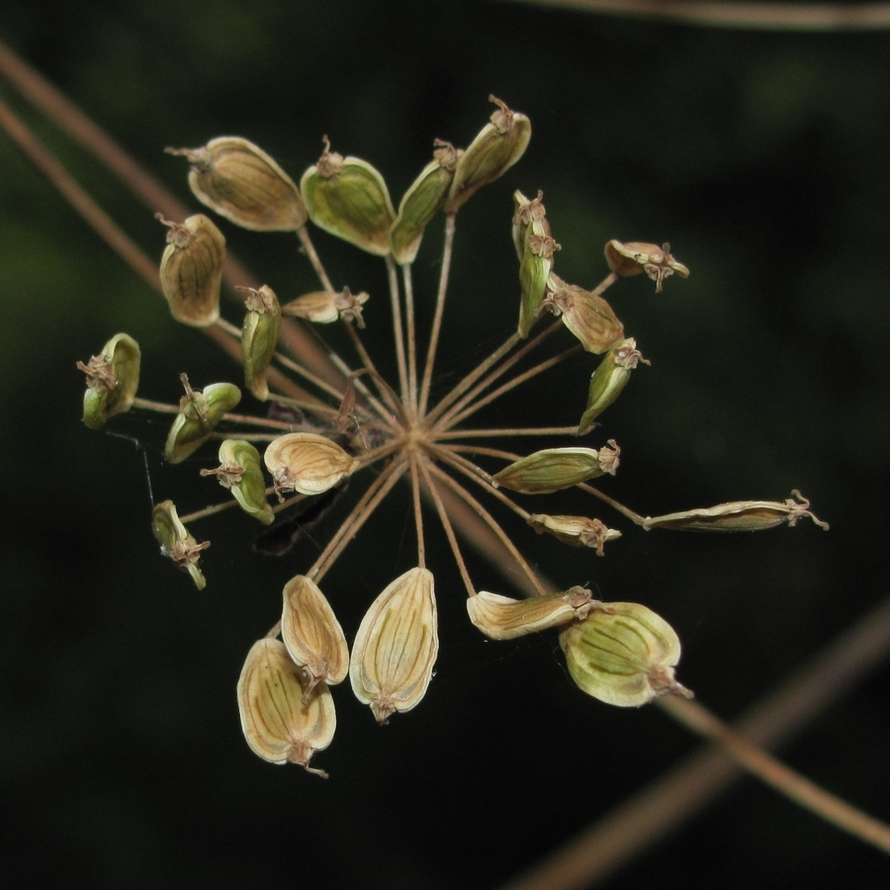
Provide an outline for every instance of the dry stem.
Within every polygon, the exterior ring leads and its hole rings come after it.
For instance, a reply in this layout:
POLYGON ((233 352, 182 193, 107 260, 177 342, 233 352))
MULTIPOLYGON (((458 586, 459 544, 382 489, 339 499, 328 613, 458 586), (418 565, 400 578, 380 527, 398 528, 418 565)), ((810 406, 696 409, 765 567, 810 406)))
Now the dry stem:
POLYGON ((722 2, 684 2, 680 0, 519 0, 534 5, 560 7, 572 10, 626 17, 636 17, 667 20, 692 25, 736 29, 821 31, 874 30, 890 28, 890 3, 832 4, 827 3, 809 4, 722 2))

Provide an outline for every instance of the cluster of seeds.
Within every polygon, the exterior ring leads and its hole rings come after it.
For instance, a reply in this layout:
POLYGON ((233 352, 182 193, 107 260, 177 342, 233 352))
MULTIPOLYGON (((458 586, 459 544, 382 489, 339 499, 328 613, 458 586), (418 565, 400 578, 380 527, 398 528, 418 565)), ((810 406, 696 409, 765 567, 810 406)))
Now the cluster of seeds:
POLYGON ((231 493, 231 501, 181 518, 170 499, 155 506, 151 525, 163 551, 203 589, 206 582, 198 563, 209 544, 196 541, 185 524, 233 505, 266 526, 291 504, 327 498, 350 478, 365 475, 368 485, 314 563, 284 585, 281 619, 249 650, 237 688, 243 731, 252 751, 269 762, 309 765, 313 754, 331 744, 336 721, 330 687, 349 679, 355 695, 381 723, 418 705, 428 689, 439 647, 434 576, 427 564, 425 512, 430 509, 440 521, 466 587, 468 618, 484 634, 499 641, 557 628, 570 674, 583 691, 609 704, 637 707, 664 693, 690 694, 673 676, 681 652, 677 635, 663 619, 641 604, 597 601, 584 586, 557 592, 529 566, 511 537, 473 492, 489 495, 539 533, 598 554, 622 534, 595 517, 529 512, 514 498, 580 488, 645 530, 754 531, 814 516, 799 493, 784 502, 741 501, 654 517, 640 516, 589 484, 618 469, 620 448, 612 438, 599 447, 548 447, 524 456, 478 443, 479 438, 584 436, 627 385, 632 370, 645 360, 602 294, 621 278, 645 273, 661 289, 666 278, 690 274, 664 244, 610 241, 605 248, 608 276, 592 291, 560 279, 553 270, 558 244, 551 233, 540 191, 533 200, 516 191, 511 233, 518 257, 518 320, 516 332, 435 402, 432 385, 458 212, 475 193, 517 163, 531 139, 530 119, 491 97, 498 109, 465 151, 436 139, 433 156, 395 209, 382 175, 366 161, 333 153, 326 138, 323 155, 296 182, 264 151, 241 137, 220 137, 197 149, 167 150, 190 161, 189 184, 199 201, 235 225, 256 231, 295 232, 318 277, 321 288, 282 303, 269 285, 243 289, 245 314, 240 328, 219 316, 227 242, 212 219, 199 213, 180 223, 164 220, 168 243, 160 265, 161 285, 174 319, 195 327, 215 326, 240 344, 245 389, 269 410, 263 415, 233 415, 243 389, 227 381, 193 389, 184 373, 182 402, 171 407, 137 398, 141 351, 133 337, 118 333, 87 364, 77 363, 87 376, 83 421, 94 430, 133 406, 176 413, 163 452, 172 465, 193 457, 212 439, 219 440, 217 467, 201 469, 231 493), (403 478, 410 486, 417 538, 417 563, 386 585, 368 609, 351 646, 319 584, 349 543, 403 478), (602 358, 590 377, 586 404, 576 424, 558 428, 477 429, 467 423, 476 411, 580 349, 602 358), (386 262, 398 382, 392 384, 379 373, 362 335, 370 296, 334 286, 310 239, 309 222, 386 262), (476 590, 461 549, 461 535, 469 534, 459 515, 468 508, 480 519, 487 542, 518 571, 523 598, 476 590), (411 269, 427 226, 438 217, 446 222, 441 276, 425 352, 419 350, 411 269), (332 322, 344 325, 359 361, 353 366, 336 354, 294 356, 283 333, 332 322), (499 384, 505 375, 564 328, 578 344, 499 384), (478 454, 501 466, 492 474, 469 458, 478 454), (548 315, 557 319, 531 336, 548 315))

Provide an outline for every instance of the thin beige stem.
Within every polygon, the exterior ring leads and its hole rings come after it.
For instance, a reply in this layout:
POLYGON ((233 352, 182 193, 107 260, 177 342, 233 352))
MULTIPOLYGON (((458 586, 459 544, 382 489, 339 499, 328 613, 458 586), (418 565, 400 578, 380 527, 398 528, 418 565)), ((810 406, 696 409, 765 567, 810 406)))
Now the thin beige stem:
POLYGON ((469 597, 475 596, 476 592, 467 567, 459 546, 448 512, 442 500, 440 492, 432 479, 426 460, 421 459, 420 466, 425 481, 428 494, 433 501, 441 522, 469 597))
MULTIPOLYGON (((745 774, 719 746, 712 745, 683 762, 568 841, 564 847, 526 873, 505 884, 500 890, 589 890, 648 847, 681 828, 691 818, 745 774)), ((776 746, 786 741, 833 704, 886 659, 890 648, 890 598, 885 599, 837 638, 777 689, 745 714, 733 727, 739 735, 760 746, 776 746)))
POLYGON ((530 582, 537 595, 545 595, 547 591, 519 551, 504 531, 500 525, 473 495, 462 485, 435 465, 431 463, 430 471, 467 504, 474 509, 500 540, 522 572, 530 582))
POLYGON ((581 345, 576 345, 550 358, 508 381, 492 392, 466 406, 463 410, 459 410, 457 406, 442 417, 437 425, 437 431, 446 431, 456 426, 479 410, 518 386, 548 370, 581 350, 581 345))
POLYGON ((416 450, 412 449, 409 454, 410 469, 412 490, 412 502, 417 536, 418 558, 418 567, 426 568, 424 532, 421 505, 421 496, 418 472, 418 454, 416 450))
POLYGON ((436 441, 461 438, 492 438, 506 436, 552 436, 577 435, 578 427, 574 426, 535 428, 503 428, 458 430, 436 433, 436 441))
POLYGON ((717 743, 744 769, 788 798, 842 830, 890 855, 890 826, 867 815, 799 774, 735 732, 699 703, 672 696, 661 702, 662 709, 693 732, 717 743))
POLYGON ((828 3, 806 4, 723 2, 683 2, 679 0, 520 0, 533 5, 549 6, 600 14, 668 20, 691 25, 735 29, 816 31, 878 30, 890 28, 890 3, 832 4, 828 3))
POLYGON ((332 284, 315 249, 308 231, 304 225, 297 230, 297 235, 306 254, 324 289, 331 293, 335 292, 332 284))
POLYGON ((297 374, 305 380, 339 401, 343 399, 343 391, 329 384, 324 380, 313 373, 310 370, 281 352, 275 352, 273 357, 280 364, 297 374))
MULTIPOLYGON (((289 498, 285 498, 277 504, 271 506, 273 513, 281 512, 314 496, 298 493, 289 498)), ((273 485, 271 489, 267 489, 267 493, 271 493, 275 491, 275 487, 273 485)))
POLYGON ((348 375, 340 370, 332 359, 333 352, 310 324, 301 319, 283 318, 279 343, 304 367, 336 389, 342 390, 346 383, 345 379, 348 375))
POLYGON ((356 517, 360 516, 380 489, 387 481, 395 470, 396 464, 392 463, 378 476, 374 480, 339 526, 337 531, 328 543, 313 565, 306 574, 311 577, 315 576, 320 568, 327 560, 329 555, 336 546, 340 539, 348 534, 356 517))
MULTIPOLYGON (((307 411, 319 416, 334 419, 339 413, 338 409, 322 402, 318 399, 307 395, 303 398, 294 398, 276 393, 272 400, 278 403, 307 411)), ((309 422, 305 424, 292 424, 293 430, 311 429, 315 426, 309 422)))
POLYGON ((247 425, 270 429, 281 430, 287 432, 297 431, 303 429, 315 429, 311 424, 295 424, 291 422, 277 420, 251 415, 245 415, 233 413, 227 413, 223 415, 222 420, 234 423, 239 423, 247 425))
POLYGON ((383 400, 387 405, 392 415, 404 417, 403 408, 396 395, 388 384, 381 386, 379 382, 385 380, 378 371, 353 324, 345 323, 348 334, 363 366, 378 384, 378 390, 383 400))
POLYGON ((151 411, 159 413, 178 414, 180 410, 179 405, 173 405, 166 403, 146 399, 139 397, 135 397, 132 404, 132 407, 151 411))
POLYGON ((388 414, 381 415, 381 419, 383 420, 387 427, 393 430, 402 430, 408 425, 404 407, 399 400, 397 395, 387 381, 375 370, 371 370, 367 372, 371 375, 379 390, 383 395, 388 403, 392 403, 395 408, 395 416, 388 414))
POLYGON ((428 445, 429 455, 436 460, 446 463, 458 470, 475 482, 481 484, 494 491, 490 475, 485 470, 455 452, 448 446, 428 445))
MULTIPOLYGON (((398 426, 393 421, 392 416, 383 405, 357 377, 358 372, 352 370, 337 354, 332 352, 329 356, 330 362, 348 378, 352 378, 356 389, 368 402, 374 409, 380 419, 394 430, 398 426)), ((373 379, 378 383, 384 379, 376 374, 373 379)), ((404 417, 400 409, 399 416, 404 417)), ((399 408, 398 399, 395 406, 399 408)))
POLYGON ((412 269, 411 264, 402 265, 403 286, 405 305, 408 354, 408 395, 407 412, 412 424, 417 418, 418 406, 417 347, 415 309, 413 291, 412 269))
POLYGON ((455 232, 455 214, 448 214, 446 218, 443 252, 435 311, 422 381, 420 394, 418 416, 424 417, 428 406, 433 372, 438 344, 440 336, 453 250, 453 244, 455 232))
POLYGON ((385 257, 387 270, 393 321, 393 332, 394 336, 401 395, 401 400, 405 405, 409 405, 408 396, 409 391, 402 314, 399 294, 398 275, 396 265, 391 255, 385 257))
POLYGON ((221 329, 231 336, 232 338, 240 343, 242 338, 242 329, 221 317, 216 320, 215 324, 221 329))
POLYGON ((238 502, 233 499, 194 512, 180 517, 180 521, 184 524, 188 524, 203 518, 223 512, 232 508, 238 506, 238 502))
POLYGON ((440 461, 448 464, 484 488, 487 493, 497 498, 526 522, 531 514, 513 501, 500 489, 492 485, 490 475, 470 461, 451 451, 446 447, 436 449, 434 453, 440 461))
MULTIPOLYGON (((280 437, 281 433, 246 433, 239 430, 237 438, 241 440, 253 443, 266 442, 270 442, 280 437)), ((213 440, 222 440, 234 438, 230 433, 221 433, 215 432, 210 435, 213 440)), ((308 432, 317 431, 317 429, 311 429, 305 425, 293 426, 287 431, 291 432, 306 431, 308 432)))
POLYGON ((391 441, 368 451, 358 457, 361 467, 366 467, 392 454, 394 454, 402 450, 404 444, 400 441, 391 441))
MULTIPOLYGON (((462 539, 470 545, 480 557, 498 569, 507 581, 526 596, 538 596, 538 589, 523 573, 514 571, 512 567, 513 560, 510 553, 501 540, 470 506, 449 489, 439 487, 438 492, 454 527, 462 539)), ((538 584, 549 592, 556 592, 560 587, 538 571, 536 576, 538 584)))
POLYGON ((597 287, 593 291, 593 295, 600 296, 613 284, 621 277, 614 271, 609 273, 597 287))
POLYGON ((374 481, 338 529, 314 564, 306 574, 317 582, 321 580, 348 544, 355 536, 396 483, 407 470, 407 463, 403 461, 392 461, 374 481))
POLYGON ((593 495, 610 506, 618 512, 630 519, 637 525, 642 525, 644 520, 643 517, 602 492, 598 489, 586 483, 580 483, 577 487, 593 495))
POLYGON ((437 419, 469 389, 484 374, 506 354, 518 344, 521 340, 518 333, 514 333, 490 355, 456 385, 424 418, 424 427, 433 428, 437 419))
POLYGON ((547 338, 562 327, 562 322, 556 322, 532 340, 528 342, 495 370, 476 385, 476 381, 487 372, 508 352, 522 340, 517 333, 513 335, 463 380, 435 407, 426 420, 427 427, 438 429, 440 417, 444 415, 447 409, 449 414, 456 413, 499 378, 547 338))
MULTIPOLYGON (((236 438, 253 443, 266 442, 271 442, 280 437, 282 433, 247 433, 239 431, 236 438)), ((302 432, 319 433, 319 427, 309 424, 294 424, 289 428, 288 432, 302 432)), ((230 439, 235 437, 230 433, 213 433, 211 438, 221 440, 230 439)))
POLYGON ((509 451, 482 446, 474 445, 450 444, 441 446, 451 452, 455 452, 477 454, 481 454, 505 460, 509 462, 514 462, 520 460, 521 456, 509 451))

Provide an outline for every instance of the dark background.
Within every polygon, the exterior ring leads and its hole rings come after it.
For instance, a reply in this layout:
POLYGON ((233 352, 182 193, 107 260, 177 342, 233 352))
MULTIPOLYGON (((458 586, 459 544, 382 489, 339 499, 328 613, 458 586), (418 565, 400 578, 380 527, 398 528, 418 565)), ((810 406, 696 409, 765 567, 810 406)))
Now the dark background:
MULTIPOLYGON (((678 677, 719 715, 732 720, 886 595, 887 361, 888 35, 724 31, 563 12, 510 3, 304 2, 120 2, 112 6, 5 0, 0 35, 194 208, 182 161, 161 151, 235 133, 259 143, 296 178, 319 155, 322 135, 381 169, 396 201, 426 161, 435 136, 466 145, 489 117, 489 92, 530 116, 535 134, 523 161, 461 210, 442 365, 443 385, 509 334, 516 315, 516 268, 509 237, 512 190, 544 190, 562 277, 591 288, 605 274, 601 246, 609 239, 668 241, 693 274, 657 295, 642 277, 620 283, 608 297, 649 360, 593 437, 619 439, 624 464, 607 491, 637 510, 650 514, 744 498, 782 499, 799 486, 833 528, 827 534, 808 523, 752 537, 645 535, 618 518, 625 535, 601 561, 517 530, 522 549, 561 585, 592 582, 604 599, 643 601, 675 625, 685 646, 678 677)), ((201 386, 239 371, 198 333, 174 324, 156 295, 114 256, 15 151, 0 138, 0 238, 3 539, 0 608, 0 800, 6 815, 0 839, 3 872, 16 886, 195 887, 493 888, 530 866, 699 745, 657 709, 614 710, 584 697, 566 677, 555 636, 501 644, 483 641, 466 622, 459 579, 440 535, 431 544, 441 615, 438 673, 422 706, 380 730, 344 686, 334 690, 340 722, 334 744, 316 757, 330 780, 262 763, 242 742, 233 690, 246 649, 275 621, 281 585, 313 560, 314 541, 279 563, 252 554, 250 520, 228 516, 195 529, 214 543, 205 560, 208 588, 200 593, 156 553, 143 454, 126 441, 80 425, 81 378, 74 368, 120 329, 138 338, 143 350, 143 396, 174 401, 183 369, 201 386)), ((709 809, 607 882, 616 889, 681 880, 686 888, 834 886, 839 873, 862 886, 886 886, 886 859, 746 779, 709 809)), ((782 751, 790 764, 887 820, 890 673, 875 672, 782 751)), ((412 566, 413 524, 403 495, 354 543, 324 586, 350 636, 368 603, 392 576, 412 566)), ((152 215, 3 85, 1 91, 150 255, 160 255, 164 240, 152 215)), ((580 414, 592 360, 581 356, 488 414, 494 422, 574 423, 580 414)), ((288 299, 315 286, 289 236, 245 233, 226 225, 229 247, 288 299)), ((154 494, 194 510, 216 497, 190 466, 166 469, 160 459, 166 423, 141 413, 119 427, 145 443, 154 494)), ((389 354, 381 264, 319 233, 317 244, 337 283, 377 295, 375 357, 389 354)), ((439 260, 433 233, 417 261, 417 286, 425 319, 439 260)), ((510 592, 489 566, 477 566, 478 585, 510 592)))

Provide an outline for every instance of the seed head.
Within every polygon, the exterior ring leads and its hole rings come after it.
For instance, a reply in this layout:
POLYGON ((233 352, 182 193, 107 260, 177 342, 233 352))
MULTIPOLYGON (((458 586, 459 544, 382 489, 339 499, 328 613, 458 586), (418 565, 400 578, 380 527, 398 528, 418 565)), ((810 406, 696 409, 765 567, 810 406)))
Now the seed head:
POLYGON ((644 272, 656 283, 656 292, 662 292, 663 280, 675 273, 685 279, 690 275, 688 268, 674 259, 670 252, 670 246, 667 242, 660 247, 654 244, 638 242, 623 243, 613 239, 606 244, 605 255, 610 268, 618 275, 624 277, 632 276, 644 272))
POLYGON ((415 707, 424 696, 430 681, 438 651, 437 612, 432 573, 423 568, 414 568, 393 581, 376 599, 364 617, 354 642, 350 662, 350 680, 355 696, 362 702, 370 705, 376 719, 382 725, 393 712, 406 712, 415 707))
POLYGON ((540 193, 537 200, 519 208, 514 216, 514 238, 518 235, 521 248, 519 276, 521 297, 518 333, 523 338, 527 338, 532 327, 539 317, 539 310, 551 285, 550 280, 553 267, 553 255, 561 247, 550 234, 540 193))
POLYGON ((604 556, 604 543, 621 537, 621 531, 608 528, 601 520, 577 516, 534 514, 529 516, 527 523, 540 534, 547 533, 568 544, 574 546, 595 548, 598 556, 604 556))
POLYGON ((262 471, 259 454, 254 446, 247 441, 234 439, 225 439, 220 446, 219 453, 220 466, 214 470, 202 469, 201 476, 215 475, 221 485, 231 491, 242 510, 268 526, 274 519, 274 514, 266 499, 265 482, 262 471))
POLYGON ((198 566, 200 552, 210 546, 210 542, 198 543, 180 520, 175 505, 170 499, 155 506, 152 513, 152 529, 156 540, 160 543, 162 554, 172 559, 179 568, 188 572, 199 591, 206 586, 206 581, 198 566))
POLYGON ((281 624, 282 640, 295 664, 303 668, 309 679, 305 695, 309 695, 320 681, 332 686, 341 683, 346 677, 349 667, 349 653, 344 633, 327 600, 313 580, 303 575, 297 575, 286 584, 283 591, 283 608, 281 624))
POLYGON ((137 342, 127 334, 121 333, 111 338, 103 347, 98 356, 92 356, 89 363, 76 362, 77 368, 86 374, 87 386, 83 401, 83 422, 91 429, 100 429, 111 416, 128 411, 133 404, 138 387, 140 371, 141 353, 137 342))
POLYGON ((219 317, 220 290, 225 256, 225 238, 211 219, 202 214, 191 215, 181 225, 165 219, 160 213, 155 216, 169 228, 167 235, 168 244, 162 256, 160 267, 160 278, 163 292, 173 317, 184 324, 196 327, 205 327, 215 323, 219 317))
POLYGON ((299 432, 286 434, 273 440, 266 449, 264 456, 265 465, 274 478, 277 491, 294 491, 309 495, 319 494, 333 487, 359 467, 359 462, 338 445, 326 437, 312 433, 299 432))
POLYGON ((402 198, 395 221, 390 232, 393 259, 401 265, 412 263, 416 257, 426 226, 443 207, 454 176, 454 171, 461 152, 448 143, 436 139, 434 158, 423 170, 402 198))
POLYGON ((275 352, 280 334, 282 321, 282 311, 275 294, 266 284, 259 289, 247 288, 238 288, 247 295, 245 304, 247 309, 241 337, 241 348, 244 367, 245 384, 255 397, 264 401, 269 397, 266 372, 275 352))
POLYGON ((511 639, 562 625, 585 618, 590 612, 598 608, 609 608, 592 599, 590 590, 577 586, 563 592, 517 600, 497 594, 483 591, 467 599, 467 608, 471 622, 487 636, 497 640, 511 639))
POLYGON ((490 123, 483 128, 459 159, 444 208, 445 214, 453 214, 482 186, 497 179, 521 158, 529 142, 531 134, 530 120, 525 115, 511 111, 503 102, 492 95, 488 99, 499 107, 491 116, 490 123))
POLYGON ((303 175, 300 186, 312 221, 326 231, 375 255, 385 256, 390 253, 389 234, 395 219, 395 214, 386 185, 380 173, 368 163, 355 157, 346 157, 330 152, 330 144, 325 136, 325 149, 317 164, 310 167, 303 175))
POLYGON ((595 293, 574 285, 567 284, 552 273, 548 284, 552 291, 545 300, 545 305, 562 318, 564 324, 580 342, 585 350, 594 354, 601 354, 612 348, 624 335, 624 328, 607 301, 595 293))
POLYGON ((644 529, 662 528, 678 530, 731 532, 760 531, 786 523, 793 527, 800 518, 809 518, 817 525, 828 531, 829 525, 819 519, 809 510, 810 502, 797 490, 792 490, 792 497, 782 502, 760 501, 740 501, 724 503, 708 508, 702 508, 645 518, 642 524, 644 529))
POLYGON ((514 214, 512 222, 512 236, 518 259, 522 261, 524 250, 526 229, 534 222, 541 222, 544 229, 544 234, 549 235, 550 231, 549 223, 546 218, 546 210, 543 204, 543 192, 539 189, 536 198, 530 200, 518 189, 514 194, 514 214))
POLYGON ((546 494, 561 490, 607 473, 614 475, 617 469, 619 449, 613 439, 600 450, 578 447, 544 449, 511 464, 494 475, 491 479, 495 485, 525 494, 546 494))
POLYGON ((296 231, 304 226, 307 218, 306 208, 294 182, 272 158, 256 145, 241 137, 217 137, 198 149, 165 149, 169 154, 185 156, 192 164, 189 174, 189 184, 197 199, 238 226, 255 231, 296 231))
POLYGON ((336 717, 332 698, 326 685, 320 682, 309 694, 303 683, 300 670, 292 661, 283 643, 276 639, 265 638, 256 642, 248 653, 237 686, 237 697, 243 732, 248 745, 260 758, 275 764, 296 763, 313 773, 327 778, 326 772, 308 766, 315 752, 327 748, 332 740, 336 726, 336 717))
POLYGON ((180 403, 180 410, 169 432, 164 451, 167 462, 174 464, 182 462, 208 440, 225 413, 231 410, 240 402, 241 392, 235 385, 228 383, 211 384, 202 391, 192 390, 187 375, 181 374, 181 380, 186 392, 180 403))
POLYGON ((641 360, 645 364, 650 364, 636 348, 636 342, 632 337, 619 341, 610 349, 592 375, 589 386, 587 405, 579 424, 579 435, 591 429, 594 419, 598 416, 617 399, 629 380, 630 373, 641 360))
POLYGON ((301 318, 314 323, 331 324, 339 319, 348 322, 355 321, 359 328, 365 328, 361 307, 369 300, 369 295, 364 292, 353 294, 347 286, 339 293, 328 291, 315 291, 301 296, 282 306, 282 315, 301 318))
POLYGON ((680 657, 680 642, 675 632, 665 620, 644 606, 633 603, 608 603, 609 610, 592 611, 585 619, 566 628, 560 634, 560 644, 565 654, 570 675, 582 691, 606 703, 625 707, 642 705, 663 694, 676 693, 691 697, 691 693, 675 680, 674 669, 680 657))

